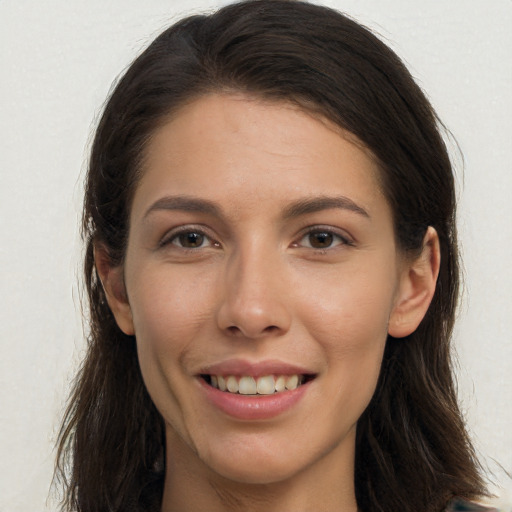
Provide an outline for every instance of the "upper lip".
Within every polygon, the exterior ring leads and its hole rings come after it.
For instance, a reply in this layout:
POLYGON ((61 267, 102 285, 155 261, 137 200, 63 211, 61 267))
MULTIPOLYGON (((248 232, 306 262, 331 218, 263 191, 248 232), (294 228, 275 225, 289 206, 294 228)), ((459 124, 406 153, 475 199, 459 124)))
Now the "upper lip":
POLYGON ((251 376, 255 378, 267 375, 313 375, 316 373, 301 366, 277 360, 267 360, 256 362, 240 359, 232 359, 205 366, 199 371, 199 374, 206 375, 220 375, 251 376))

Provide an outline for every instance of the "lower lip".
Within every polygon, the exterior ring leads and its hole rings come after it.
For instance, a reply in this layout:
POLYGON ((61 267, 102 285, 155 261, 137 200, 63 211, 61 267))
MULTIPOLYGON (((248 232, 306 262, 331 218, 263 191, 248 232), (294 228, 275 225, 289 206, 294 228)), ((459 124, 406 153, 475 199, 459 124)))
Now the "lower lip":
POLYGON ((209 385, 201 378, 199 378, 201 386, 206 395, 207 399, 216 407, 226 414, 236 419, 249 421, 271 419, 287 411, 297 404, 305 394, 311 383, 311 381, 301 385, 294 390, 281 392, 270 395, 245 395, 232 393, 221 391, 209 385))

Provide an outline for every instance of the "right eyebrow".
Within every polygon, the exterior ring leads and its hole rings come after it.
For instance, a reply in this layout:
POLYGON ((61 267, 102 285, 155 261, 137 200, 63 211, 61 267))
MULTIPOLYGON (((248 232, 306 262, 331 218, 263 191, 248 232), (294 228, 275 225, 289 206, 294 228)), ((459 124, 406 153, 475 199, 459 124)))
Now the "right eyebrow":
POLYGON ((208 214, 219 217, 222 217, 222 213, 217 205, 210 201, 189 196, 167 196, 157 200, 147 209, 143 217, 145 219, 153 212, 157 211, 174 210, 193 212, 199 212, 208 214))

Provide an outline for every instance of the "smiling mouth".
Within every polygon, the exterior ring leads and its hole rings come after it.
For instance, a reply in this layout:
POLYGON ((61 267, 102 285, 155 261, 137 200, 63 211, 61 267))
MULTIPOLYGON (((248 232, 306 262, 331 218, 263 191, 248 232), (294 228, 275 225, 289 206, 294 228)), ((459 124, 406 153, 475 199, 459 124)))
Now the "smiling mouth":
POLYGON ((282 375, 267 375, 256 378, 245 375, 241 376, 229 375, 225 376, 219 375, 201 374, 200 377, 210 386, 223 392, 234 394, 249 395, 271 395, 295 390, 302 385, 314 379, 315 375, 302 374, 282 375))

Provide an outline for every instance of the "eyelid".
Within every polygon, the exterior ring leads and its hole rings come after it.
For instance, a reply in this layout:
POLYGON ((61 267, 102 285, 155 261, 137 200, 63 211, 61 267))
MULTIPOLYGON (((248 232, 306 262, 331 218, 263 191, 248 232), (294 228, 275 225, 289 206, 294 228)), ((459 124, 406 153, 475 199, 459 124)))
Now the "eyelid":
POLYGON ((211 235, 210 230, 201 225, 193 224, 188 224, 175 227, 166 232, 164 236, 162 237, 158 243, 158 247, 164 247, 171 244, 179 249, 184 250, 197 250, 197 248, 193 248, 181 247, 176 244, 172 244, 173 240, 174 240, 179 236, 183 234, 190 233, 196 233, 201 235, 208 239, 210 242, 209 246, 220 246, 220 243, 211 235))
POLYGON ((328 233, 340 239, 342 243, 337 244, 332 247, 322 248, 316 248, 312 247, 312 249, 321 251, 325 251, 333 248, 339 245, 348 246, 352 246, 356 243, 353 237, 352 237, 344 230, 330 226, 322 225, 312 225, 302 230, 297 237, 293 245, 299 247, 304 247, 299 243, 307 236, 316 233, 328 233))
MULTIPOLYGON (((345 230, 325 225, 311 225, 301 230, 291 245, 295 247, 304 247, 300 242, 307 236, 316 233, 328 233, 339 239, 341 242, 331 247, 323 248, 305 247, 323 251, 331 249, 339 245, 346 246, 353 246, 355 241, 345 230)), ((170 244, 178 237, 183 234, 190 233, 196 233, 201 235, 209 240, 208 247, 220 247, 220 244, 212 234, 211 230, 200 224, 188 224, 181 225, 171 229, 164 234, 157 244, 159 248, 164 247, 170 244)), ((172 244, 178 249, 196 251, 200 248, 192 248, 182 247, 176 244, 172 244)))

